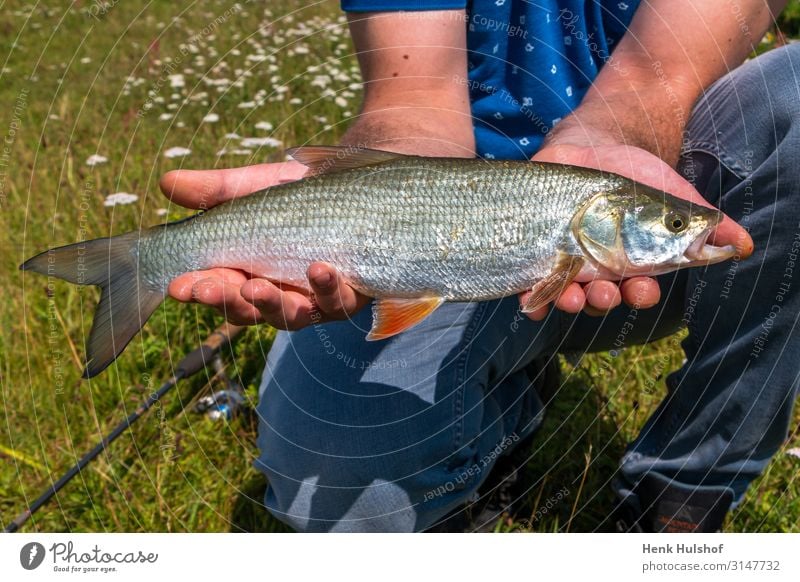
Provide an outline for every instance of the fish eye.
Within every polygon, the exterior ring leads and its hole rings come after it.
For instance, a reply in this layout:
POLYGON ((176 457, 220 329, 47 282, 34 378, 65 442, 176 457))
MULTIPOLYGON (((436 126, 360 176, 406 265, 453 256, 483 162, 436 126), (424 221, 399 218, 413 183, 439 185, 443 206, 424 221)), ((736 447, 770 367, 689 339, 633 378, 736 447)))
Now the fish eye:
POLYGON ((664 222, 665 225, 668 230, 673 233, 679 233, 685 230, 688 225, 688 221, 686 217, 676 212, 670 212, 665 215, 664 222))

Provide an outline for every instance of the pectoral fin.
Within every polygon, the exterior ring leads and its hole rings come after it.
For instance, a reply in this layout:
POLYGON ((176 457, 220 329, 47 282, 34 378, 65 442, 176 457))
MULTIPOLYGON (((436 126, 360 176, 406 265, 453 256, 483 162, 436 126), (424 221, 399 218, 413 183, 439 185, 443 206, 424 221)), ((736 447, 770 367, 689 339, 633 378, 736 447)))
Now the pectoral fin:
POLYGON ((373 305, 373 325, 366 339, 370 341, 385 339, 409 329, 423 320, 440 306, 445 300, 437 295, 413 298, 378 298, 373 305))
POLYGON ((522 309, 522 313, 530 313, 557 299, 561 292, 575 279, 586 261, 583 257, 561 254, 558 259, 554 268, 548 276, 538 282, 533 286, 531 294, 522 309))

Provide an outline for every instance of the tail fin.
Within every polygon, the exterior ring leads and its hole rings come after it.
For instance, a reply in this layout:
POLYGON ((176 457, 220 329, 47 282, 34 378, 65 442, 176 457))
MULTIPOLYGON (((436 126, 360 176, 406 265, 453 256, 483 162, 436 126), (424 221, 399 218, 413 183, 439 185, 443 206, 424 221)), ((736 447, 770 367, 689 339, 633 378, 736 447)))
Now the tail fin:
POLYGON ((33 257, 21 265, 20 269, 33 271, 44 275, 53 276, 81 285, 96 285, 102 288, 101 298, 96 309, 87 347, 87 363, 83 373, 83 378, 90 378, 97 375, 113 362, 142 327, 152 313, 164 299, 164 289, 151 289, 140 277, 138 266, 138 250, 139 232, 132 232, 111 238, 102 238, 51 249, 33 257))

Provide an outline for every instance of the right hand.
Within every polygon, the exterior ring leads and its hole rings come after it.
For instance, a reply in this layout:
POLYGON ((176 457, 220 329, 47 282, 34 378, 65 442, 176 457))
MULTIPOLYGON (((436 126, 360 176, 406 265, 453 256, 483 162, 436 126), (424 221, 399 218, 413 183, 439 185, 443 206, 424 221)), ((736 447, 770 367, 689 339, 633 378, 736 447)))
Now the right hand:
MULTIPOLYGON (((269 281, 236 269, 220 268, 187 273, 179 276, 170 283, 168 290, 170 296, 182 302, 195 302, 213 307, 219 310, 230 323, 241 325, 268 324, 279 329, 296 330, 318 322, 346 319, 369 302, 370 298, 359 293, 349 286, 332 266, 325 263, 311 263, 307 272, 312 296, 305 290, 286 285, 276 285, 269 281)), ((245 195, 270 186, 300 179, 306 173, 306 167, 296 162, 284 162, 229 169, 200 171, 178 170, 168 172, 160 180, 161 191, 172 201, 189 209, 209 208, 227 200, 245 195)))

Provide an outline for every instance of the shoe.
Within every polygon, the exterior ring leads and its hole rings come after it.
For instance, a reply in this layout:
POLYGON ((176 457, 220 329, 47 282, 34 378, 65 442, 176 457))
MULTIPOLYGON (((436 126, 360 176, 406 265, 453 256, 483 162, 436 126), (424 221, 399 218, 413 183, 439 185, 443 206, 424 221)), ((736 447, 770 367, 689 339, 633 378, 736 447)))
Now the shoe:
POLYGON ((649 473, 633 488, 639 499, 640 506, 646 509, 640 513, 628 503, 622 503, 615 511, 615 524, 617 532, 640 533, 709 533, 722 531, 725 518, 733 501, 733 491, 729 488, 694 488, 671 481, 662 476, 649 473))

